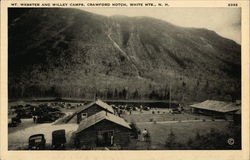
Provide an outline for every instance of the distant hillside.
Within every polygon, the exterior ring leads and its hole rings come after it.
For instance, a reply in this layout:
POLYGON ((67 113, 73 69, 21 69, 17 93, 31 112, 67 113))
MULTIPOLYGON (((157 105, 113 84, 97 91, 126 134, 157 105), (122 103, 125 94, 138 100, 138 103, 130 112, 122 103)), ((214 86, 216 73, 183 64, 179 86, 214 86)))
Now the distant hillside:
POLYGON ((169 99, 170 86, 173 100, 181 100, 188 101, 208 99, 220 99, 229 100, 240 97, 241 79, 241 46, 231 40, 223 38, 214 32, 206 29, 186 28, 180 27, 161 20, 145 17, 134 17, 118 16, 106 17, 75 9, 9 9, 9 94, 9 98, 34 97, 71 97, 90 98, 97 94, 99 98, 118 99, 169 99))

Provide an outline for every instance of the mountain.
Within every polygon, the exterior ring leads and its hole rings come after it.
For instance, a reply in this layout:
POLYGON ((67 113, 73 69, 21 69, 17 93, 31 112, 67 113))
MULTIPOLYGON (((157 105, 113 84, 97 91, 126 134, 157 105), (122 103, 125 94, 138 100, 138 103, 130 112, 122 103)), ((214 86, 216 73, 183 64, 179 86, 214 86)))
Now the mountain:
POLYGON ((180 27, 164 21, 147 17, 136 17, 116 16, 106 17, 76 9, 48 8, 23 9, 10 8, 8 24, 8 82, 9 98, 36 97, 66 97, 91 98, 96 94, 99 98, 118 99, 168 99, 171 90, 172 99, 177 100, 189 101, 209 99, 217 99, 228 100, 240 98, 241 94, 241 46, 231 40, 222 37, 213 31, 201 28, 188 28, 180 27))

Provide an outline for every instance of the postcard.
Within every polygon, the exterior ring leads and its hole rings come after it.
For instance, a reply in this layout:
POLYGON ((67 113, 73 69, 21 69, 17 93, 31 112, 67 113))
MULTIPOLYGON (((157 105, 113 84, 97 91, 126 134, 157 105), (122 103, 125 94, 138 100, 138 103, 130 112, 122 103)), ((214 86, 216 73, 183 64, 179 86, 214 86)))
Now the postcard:
POLYGON ((1 128, 1 159, 114 159, 195 159, 208 160, 217 159, 224 160, 249 159, 249 1, 228 1, 224 0, 212 1, 117 1, 69 1, 65 0, 49 1, 28 1, 20 0, 18 1, 1 1, 1 128))

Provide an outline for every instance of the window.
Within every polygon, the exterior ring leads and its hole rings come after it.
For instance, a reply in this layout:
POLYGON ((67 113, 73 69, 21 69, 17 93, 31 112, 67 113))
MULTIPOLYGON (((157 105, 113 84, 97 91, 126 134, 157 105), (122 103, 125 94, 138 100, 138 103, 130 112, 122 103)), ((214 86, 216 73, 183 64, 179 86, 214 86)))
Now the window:
POLYGON ((87 113, 82 113, 81 116, 82 121, 83 119, 87 118, 87 113))

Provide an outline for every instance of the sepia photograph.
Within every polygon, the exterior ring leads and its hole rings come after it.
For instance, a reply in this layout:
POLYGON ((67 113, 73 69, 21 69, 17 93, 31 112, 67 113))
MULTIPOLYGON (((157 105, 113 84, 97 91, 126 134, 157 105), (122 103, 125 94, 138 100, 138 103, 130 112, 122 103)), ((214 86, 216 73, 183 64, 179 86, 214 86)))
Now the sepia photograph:
MULTIPOLYGON (((242 150, 242 144, 242 53, 241 49, 242 29, 241 8, 205 7, 138 8, 86 7, 75 8, 9 7, 7 16, 8 24, 8 110, 8 150, 106 150, 242 150)), ((92 3, 88 5, 94 6, 99 4, 92 3)))

